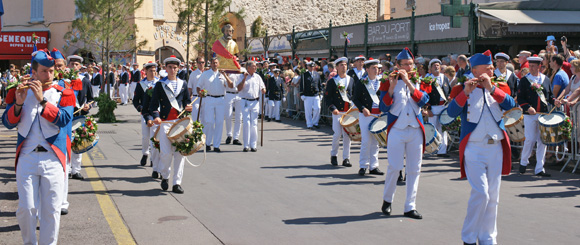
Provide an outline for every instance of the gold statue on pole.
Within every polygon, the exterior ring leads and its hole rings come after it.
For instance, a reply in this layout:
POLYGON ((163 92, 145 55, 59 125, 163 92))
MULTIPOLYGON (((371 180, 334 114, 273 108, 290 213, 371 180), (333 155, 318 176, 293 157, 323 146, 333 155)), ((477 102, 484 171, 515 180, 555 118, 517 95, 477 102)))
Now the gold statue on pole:
POLYGON ((236 56, 239 52, 238 45, 233 39, 234 29, 232 25, 228 23, 224 23, 222 28, 222 32, 224 35, 214 42, 212 47, 212 51, 216 54, 220 64, 220 69, 231 72, 239 72, 241 67, 238 62, 236 56))

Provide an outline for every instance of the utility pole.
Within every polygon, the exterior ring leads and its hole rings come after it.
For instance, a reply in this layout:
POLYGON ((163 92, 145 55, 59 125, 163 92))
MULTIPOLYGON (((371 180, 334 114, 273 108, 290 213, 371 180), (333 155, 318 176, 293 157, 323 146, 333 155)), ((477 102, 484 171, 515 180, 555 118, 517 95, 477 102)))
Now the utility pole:
POLYGON ((205 25, 204 30, 205 34, 204 41, 204 56, 206 61, 210 60, 209 59, 208 46, 208 30, 209 32, 208 23, 208 18, 209 4, 209 0, 206 0, 205 13, 205 25))
POLYGON ((190 16, 191 18, 190 7, 191 3, 190 0, 188 0, 187 3, 187 11, 188 15, 187 22, 187 28, 186 32, 187 36, 187 41, 186 60, 186 82, 189 81, 189 75, 190 73, 189 68, 190 62, 189 64, 190 58, 189 59, 190 47, 190 16))

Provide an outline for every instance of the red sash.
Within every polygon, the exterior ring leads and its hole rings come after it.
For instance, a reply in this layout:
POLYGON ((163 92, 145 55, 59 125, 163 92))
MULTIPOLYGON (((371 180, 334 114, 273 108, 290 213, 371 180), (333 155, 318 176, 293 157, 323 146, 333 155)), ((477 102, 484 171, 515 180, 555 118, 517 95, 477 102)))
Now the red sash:
POLYGON ((228 51, 227 50, 221 43, 218 39, 217 41, 215 41, 212 47, 212 50, 217 54, 225 58, 230 59, 231 59, 238 69, 242 68, 236 60, 236 57, 228 51))

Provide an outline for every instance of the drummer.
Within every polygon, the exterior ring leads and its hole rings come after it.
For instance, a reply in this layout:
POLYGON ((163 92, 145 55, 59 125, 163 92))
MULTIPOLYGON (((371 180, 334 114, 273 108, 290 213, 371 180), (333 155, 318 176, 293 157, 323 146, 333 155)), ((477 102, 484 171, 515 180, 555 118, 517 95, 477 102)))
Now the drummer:
POLYGON ((159 152, 151 146, 151 142, 150 138, 153 136, 157 126, 153 124, 153 120, 150 115, 149 108, 148 109, 151 96, 146 92, 153 89, 159 78, 155 77, 156 73, 157 63, 150 61, 144 65, 143 69, 145 69, 146 77, 136 86, 135 93, 133 100, 133 104, 142 117, 141 123, 142 135, 142 152, 143 156, 140 163, 142 167, 146 165, 148 156, 151 155, 150 161, 153 168, 152 178, 158 178, 159 176, 158 162, 159 152))
POLYGON ((431 72, 430 76, 432 77, 434 81, 431 86, 432 88, 429 94, 429 103, 428 101, 429 114, 428 112, 429 117, 428 121, 442 134, 442 141, 439 149, 437 153, 437 157, 450 157, 447 153, 447 147, 448 137, 447 133, 443 131, 442 125, 440 122, 440 118, 442 111, 446 108, 445 104, 447 101, 447 95, 446 91, 449 91, 449 85, 446 81, 445 75, 441 71, 441 60, 434 58, 429 63, 429 68, 431 72))
POLYGON ((514 100, 510 95, 509 86, 505 83, 494 84, 491 79, 493 72, 492 53, 488 50, 482 54, 478 53, 470 58, 474 78, 467 80, 463 84, 454 87, 452 93, 457 95, 448 105, 448 115, 453 118, 461 116, 460 155, 461 178, 467 177, 472 189, 468 203, 467 212, 462 231, 462 239, 465 244, 489 244, 497 244, 496 238, 497 234, 497 210, 499 199, 499 191, 502 174, 506 175, 510 173, 511 167, 511 156, 510 145, 502 117, 502 110, 509 110, 516 106, 514 100))
POLYGON ((417 211, 415 203, 422 159, 425 143, 425 133, 423 127, 421 112, 421 107, 425 105, 429 99, 428 95, 419 89, 419 85, 411 82, 407 74, 414 69, 413 56, 408 48, 404 48, 397 56, 397 63, 398 73, 393 73, 397 76, 390 76, 388 80, 380 84, 381 97, 379 106, 382 112, 388 113, 388 143, 387 150, 389 153, 389 164, 386 175, 383 199, 382 212, 386 215, 390 215, 391 211, 391 204, 394 199, 399 173, 403 168, 406 159, 406 168, 407 178, 406 183, 407 191, 406 200, 404 208, 404 216, 416 219, 422 219, 422 215, 417 211))
POLYGON ((361 114, 359 114, 359 122, 361 133, 361 138, 360 157, 359 164, 360 168, 358 174, 364 176, 367 170, 373 175, 385 175, 378 167, 379 165, 378 157, 379 151, 379 145, 377 140, 371 134, 369 130, 369 126, 372 120, 380 115, 379 104, 379 84, 378 69, 379 61, 372 58, 367 59, 364 64, 367 75, 364 75, 359 81, 354 83, 354 86, 352 100, 361 114))
POLYGON ((549 78, 540 72, 541 63, 543 59, 535 55, 527 59, 529 66, 530 72, 520 80, 518 92, 518 101, 524 113, 524 130, 525 139, 521 156, 519 171, 523 175, 525 172, 535 143, 537 144, 536 153, 536 166, 534 172, 536 176, 545 177, 550 177, 551 175, 546 173, 544 169, 545 158, 547 146, 540 139, 541 132, 540 132, 538 119, 541 113, 548 113, 548 101, 552 100, 552 95, 549 91, 549 78))
POLYGON ((348 58, 342 57, 334 61, 338 75, 335 76, 328 81, 324 95, 325 99, 324 100, 332 113, 332 122, 333 136, 331 152, 330 151, 331 159, 331 164, 337 166, 338 162, 337 158, 338 154, 339 142, 341 135, 343 140, 343 152, 342 159, 343 157, 342 165, 346 167, 351 167, 350 159, 350 154, 351 140, 346 132, 340 124, 341 114, 347 112, 352 105, 351 100, 354 79, 346 74, 348 64, 348 58))
POLYGON ((187 88, 187 84, 182 80, 176 77, 181 61, 173 55, 164 60, 166 71, 168 75, 155 84, 152 97, 150 101, 149 109, 154 123, 161 126, 158 135, 158 139, 160 143, 160 166, 162 180, 161 188, 166 191, 169 187, 168 181, 171 169, 171 164, 173 160, 173 183, 172 192, 180 194, 184 193, 181 183, 183 175, 184 157, 178 152, 168 139, 167 134, 173 122, 177 122, 179 113, 184 109, 189 112, 192 112, 191 100, 187 88))

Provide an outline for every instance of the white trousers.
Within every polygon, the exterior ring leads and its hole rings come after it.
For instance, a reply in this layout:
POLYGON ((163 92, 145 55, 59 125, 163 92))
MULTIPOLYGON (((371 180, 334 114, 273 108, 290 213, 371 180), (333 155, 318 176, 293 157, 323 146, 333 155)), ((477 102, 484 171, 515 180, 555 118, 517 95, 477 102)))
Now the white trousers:
POLYGON ((128 94, 130 99, 133 100, 134 95, 136 88, 137 83, 135 82, 130 82, 129 86, 129 90, 128 94))
POLYGON ((379 154, 379 146, 378 142, 375 137, 371 135, 369 128, 370 123, 375 117, 370 116, 368 117, 364 116, 361 112, 359 115, 359 124, 361 132, 360 160, 359 161, 360 168, 368 168, 369 170, 373 170, 379 166, 378 156, 379 154))
POLYGON ((233 139, 239 139, 242 123, 243 106, 243 102, 241 98, 236 94, 226 93, 225 98, 226 96, 226 112, 225 116, 226 132, 228 137, 233 137, 233 139), (235 115, 235 122, 232 129, 232 120, 235 115))
POLYGON ((105 87, 105 94, 108 88, 110 93, 110 97, 112 100, 114 96, 115 98, 115 91, 113 86, 110 85, 112 84, 107 84, 105 87))
POLYGON ((61 208, 63 208, 68 209, 70 204, 68 201, 68 197, 69 181, 68 175, 71 171, 71 165, 70 161, 67 156, 66 158, 67 160, 66 165, 66 169, 63 187, 62 204, 61 208))
MULTIPOLYGON (((193 96, 191 101, 196 100, 192 105, 192 109, 191 116, 192 120, 195 121, 197 120, 197 116, 200 110, 200 102, 201 98, 196 97, 198 96, 193 96)), ((203 120, 203 109, 202 112, 201 111, 200 116, 199 120, 202 124, 206 125, 205 124, 203 120)))
POLYGON ((269 104, 269 100, 270 102, 269 98, 265 97, 263 102, 265 107, 264 109, 265 111, 265 115, 269 117, 271 117, 271 110, 269 104))
POLYGON ((146 155, 149 156, 150 150, 150 144, 151 140, 149 139, 153 136, 150 133, 150 129, 147 125, 146 121, 141 117, 141 123, 142 143, 142 155, 146 155))
POLYGON ((320 101, 320 97, 318 96, 305 96, 304 102, 305 114, 306 121, 307 125, 307 127, 313 127, 313 125, 319 126, 318 125, 318 124, 320 117, 320 107, 321 109, 320 101))
POLYGON ((406 127, 405 129, 400 129, 392 127, 388 135, 388 140, 387 151, 389 152, 388 159, 389 165, 387 169, 383 199, 392 204, 394 197, 399 173, 405 165, 404 162, 406 157, 406 200, 404 210, 406 212, 416 209, 416 197, 423 153, 423 134, 421 128, 406 127))
POLYGON ((350 157, 351 140, 348 136, 348 134, 344 131, 342 126, 340 125, 340 121, 341 115, 332 115, 332 123, 333 135, 331 153, 330 151, 331 156, 338 156, 339 142, 341 136, 342 136, 343 144, 343 160, 345 159, 349 159, 350 157))
MULTIPOLYGON (((149 138, 149 142, 150 154, 149 154, 152 165, 153 171, 159 172, 161 171, 159 162, 160 160, 160 152, 154 147, 152 141, 151 143, 150 139, 155 133, 155 132, 159 126, 159 125, 154 124, 152 127, 148 128, 150 137, 149 138)), ((161 132, 158 133, 161 134, 161 132)))
POLYGON ((446 154, 447 152, 448 136, 447 132, 444 132, 442 128, 442 125, 439 120, 440 116, 441 115, 434 115, 433 117, 429 117, 428 119, 429 123, 433 124, 437 130, 438 133, 442 134, 442 141, 439 149, 437 153, 438 154, 446 154))
POLYGON ((268 106, 270 109, 270 118, 277 120, 280 120, 280 109, 282 101, 278 100, 270 100, 270 105, 268 106))
MULTIPOLYGON (((171 143, 168 138, 167 134, 169 130, 172 125, 171 123, 163 123, 159 126, 161 127, 158 137, 160 144, 160 172, 163 179, 169 179, 170 174, 171 170, 171 164, 173 161, 173 174, 172 178, 173 182, 173 185, 180 185, 183 177, 184 161, 184 157, 180 153, 175 151, 175 147, 171 145, 171 143)), ((166 122, 174 122, 178 120, 169 120, 166 122)))
POLYGON ((465 157, 465 170, 468 181, 472 188, 470 198, 468 202, 467 213, 465 218, 461 235, 464 242, 471 243, 478 241, 480 245, 496 244, 497 228, 497 211, 499 199, 503 154, 501 143, 489 144, 486 142, 468 142, 466 146, 464 155, 465 157))
POLYGON ((100 86, 92 86, 92 92, 93 98, 95 98, 99 97, 100 90, 100 86))
POLYGON ((203 127, 207 129, 206 134, 207 145, 212 145, 217 148, 219 148, 221 144, 221 141, 224 124, 226 103, 224 97, 220 97, 216 98, 208 96, 204 98, 204 108, 205 110, 204 115, 204 119, 206 123, 203 127))
POLYGON ((79 173, 81 171, 82 159, 82 152, 81 154, 77 154, 73 152, 71 152, 71 171, 69 171, 73 174, 79 173))
POLYGON ((19 200, 16 214, 21 232, 23 244, 57 244, 60 222, 60 217, 65 176, 62 166, 54 152, 49 149, 49 152, 32 152, 29 154, 20 154, 16 171, 16 177, 19 200), (39 239, 37 240, 36 234, 37 218, 38 214, 40 224, 39 239))
POLYGON ((537 144, 536 157, 536 161, 535 174, 539 173, 544 171, 544 165, 547 146, 541 141, 540 135, 539 122, 538 123, 539 114, 534 115, 524 115, 525 139, 520 162, 521 166, 527 166, 529 163, 529 158, 531 155, 534 145, 537 144))
POLYGON ((127 104, 128 102, 128 86, 124 84, 120 84, 122 85, 119 85, 119 95, 123 104, 127 104))
POLYGON ((241 100, 244 102, 243 115, 243 137, 244 135, 243 144, 243 148, 257 148, 258 126, 257 128, 258 119, 257 121, 259 110, 259 102, 255 101, 241 100))

